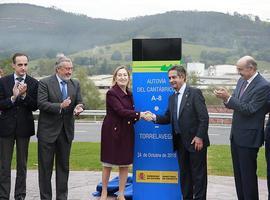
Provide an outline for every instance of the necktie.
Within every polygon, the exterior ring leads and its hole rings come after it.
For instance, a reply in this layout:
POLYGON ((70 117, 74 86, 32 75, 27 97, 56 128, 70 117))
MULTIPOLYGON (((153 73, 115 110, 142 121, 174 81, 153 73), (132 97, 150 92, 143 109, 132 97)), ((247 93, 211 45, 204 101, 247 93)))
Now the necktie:
POLYGON ((61 89, 62 96, 62 100, 65 100, 67 98, 67 94, 66 85, 67 84, 66 81, 61 81, 62 88, 61 89))
POLYGON ((19 82, 23 81, 25 79, 21 77, 17 77, 16 80, 19 82))
POLYGON ((240 99, 243 94, 248 83, 248 82, 249 81, 245 80, 242 85, 240 90, 239 97, 240 99))
POLYGON ((177 113, 178 109, 178 97, 180 93, 178 91, 176 94, 175 92, 174 99, 173 116, 173 124, 175 133, 180 133, 180 130, 179 126, 177 113))

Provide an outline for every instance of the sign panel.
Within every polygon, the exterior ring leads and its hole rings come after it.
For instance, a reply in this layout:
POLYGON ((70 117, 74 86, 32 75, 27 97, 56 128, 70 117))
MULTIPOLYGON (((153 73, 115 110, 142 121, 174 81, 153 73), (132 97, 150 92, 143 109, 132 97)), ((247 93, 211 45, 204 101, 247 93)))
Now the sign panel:
MULTIPOLYGON (((176 153, 173 151, 172 144, 171 125, 160 125, 141 120, 135 124, 135 141, 133 173, 133 200, 155 199, 164 200, 177 200, 181 197, 180 193, 179 172, 176 153)), ((164 114, 167 108, 169 95, 174 91, 169 84, 167 72, 172 65, 180 63, 181 55, 181 39, 137 39, 133 41, 133 64, 132 68, 133 74, 133 93, 135 105, 135 110, 144 111, 148 110, 156 114, 164 114), (154 48, 152 52, 150 48, 154 48), (155 53, 152 56, 151 52, 155 53)))

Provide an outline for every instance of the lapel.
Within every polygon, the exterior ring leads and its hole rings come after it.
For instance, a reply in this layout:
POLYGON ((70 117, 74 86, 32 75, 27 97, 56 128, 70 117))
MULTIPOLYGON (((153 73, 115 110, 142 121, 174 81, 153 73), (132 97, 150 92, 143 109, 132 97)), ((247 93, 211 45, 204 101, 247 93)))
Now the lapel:
MULTIPOLYGON (((28 85, 26 86, 29 87, 31 84, 31 80, 27 74, 24 82, 28 85)), ((26 88, 28 89, 30 88, 26 88)))
POLYGON ((24 82, 26 85, 27 83, 27 92, 28 92, 31 86, 31 82, 29 77, 26 73, 26 76, 24 82))
POLYGON ((182 98, 179 110, 179 119, 180 117, 182 112, 185 105, 190 94, 190 87, 187 85, 183 95, 182 98))
MULTIPOLYGON (((243 86, 244 79, 241 78, 239 81, 239 82, 236 88, 238 90, 236 92, 237 96, 235 97, 239 98, 241 90, 242 84, 243 86)), ((243 95, 242 94, 242 96, 243 96, 243 95)))
POLYGON ((50 83, 57 98, 58 98, 59 102, 62 102, 62 95, 59 84, 58 80, 56 76, 57 75, 53 75, 52 77, 51 75, 51 79, 50 83))
POLYGON ((12 75, 9 75, 7 82, 8 80, 8 85, 7 83, 8 87, 8 90, 6 91, 11 91, 11 95, 13 93, 13 89, 15 82, 14 78, 14 74, 10 74, 12 75))
POLYGON ((170 94, 169 102, 170 110, 170 117, 172 121, 173 115, 174 101, 174 92, 171 96, 170 94))
POLYGON ((73 101, 72 96, 74 95, 72 95, 74 92, 74 85, 72 81, 72 79, 71 79, 67 81, 67 91, 68 97, 70 97, 73 101))
POLYGON ((250 91, 255 87, 257 83, 260 79, 261 75, 259 73, 252 81, 248 86, 241 97, 241 99, 246 96, 247 96, 250 91))

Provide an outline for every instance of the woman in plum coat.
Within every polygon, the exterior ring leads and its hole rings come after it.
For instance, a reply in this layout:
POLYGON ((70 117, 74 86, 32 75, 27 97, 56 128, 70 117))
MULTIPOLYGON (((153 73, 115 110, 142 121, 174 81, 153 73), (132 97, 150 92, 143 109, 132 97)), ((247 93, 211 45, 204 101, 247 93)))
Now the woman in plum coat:
POLYGON ((141 115, 144 115, 144 113, 137 112, 134 110, 134 106, 132 94, 129 90, 130 78, 130 74, 125 66, 120 66, 115 69, 113 76, 113 81, 111 89, 107 92, 106 97, 106 111, 107 113, 103 122, 101 134, 101 161, 103 165, 102 180, 102 189, 101 200, 107 200, 107 187, 110 174, 112 167, 115 166, 119 167, 119 194, 117 199, 121 200, 125 200, 124 195, 124 191, 127 178, 128 174, 128 167, 132 164, 133 160, 134 134, 134 128, 133 124, 138 120, 139 120, 141 115))

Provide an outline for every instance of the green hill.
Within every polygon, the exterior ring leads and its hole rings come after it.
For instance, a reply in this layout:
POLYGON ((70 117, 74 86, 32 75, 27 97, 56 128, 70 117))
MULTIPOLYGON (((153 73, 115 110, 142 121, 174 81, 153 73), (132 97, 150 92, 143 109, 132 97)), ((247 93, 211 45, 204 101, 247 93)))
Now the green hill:
MULTIPOLYGON (((28 53, 31 59, 46 58, 55 58, 56 53, 61 52, 68 54, 72 54, 77 65, 91 67, 93 73, 109 72, 112 67, 118 63, 130 63, 131 57, 131 38, 152 38, 181 37, 183 42, 183 59, 185 62, 196 61, 201 61, 206 63, 206 65, 215 64, 234 63, 236 59, 245 54, 249 54, 255 57, 264 67, 269 66, 270 58, 270 23, 262 21, 257 17, 252 18, 246 15, 241 15, 237 13, 233 15, 215 12, 183 11, 175 11, 159 14, 139 17, 121 21, 113 20, 92 18, 82 15, 70 13, 54 8, 48 8, 27 4, 0 4, 0 60, 8 57, 16 51, 20 51, 28 53)), ((39 66, 33 63, 33 69, 37 69, 39 66)), ((43 73, 42 69, 37 73, 43 73)))
MULTIPOLYGON (((111 45, 97 46, 91 49, 82 51, 69 55, 72 59, 76 67, 84 67, 88 69, 89 75, 96 74, 110 74, 117 65, 124 64, 130 67, 131 63, 131 52, 132 48, 131 44, 131 40, 125 42, 112 44, 111 45), (115 52, 119 52, 121 56, 119 59, 113 60, 112 56, 115 52)), ((214 65, 218 64, 218 60, 203 60, 201 57, 202 52, 212 52, 219 53, 223 55, 226 55, 231 52, 231 49, 226 48, 222 48, 210 47, 202 45, 188 44, 184 43, 182 47, 183 51, 183 62, 186 63, 189 61, 200 62, 206 63, 206 68, 210 65, 214 65)), ((53 72, 53 64, 56 59, 38 59, 30 62, 31 68, 37 70, 39 75, 49 74, 53 72), (46 69, 49 67, 51 69, 46 69)), ((226 57, 226 62, 221 64, 234 64, 239 57, 235 55, 230 55, 226 57)), ((269 69, 270 63, 263 61, 258 61, 259 66, 259 70, 264 70, 269 69)))
POLYGON ((91 48, 98 45, 103 45, 122 42, 135 38, 142 37, 182 37, 185 43, 197 44, 215 47, 234 49, 245 52, 250 51, 270 51, 270 27, 269 23, 261 21, 257 16, 255 21, 248 16, 237 14, 232 15, 215 12, 183 11, 176 11, 153 15, 134 18, 122 21, 103 19, 96 19, 81 15, 65 12, 61 10, 53 8, 47 8, 26 4, 0 4, 0 34, 1 38, 0 45, 2 54, 17 50, 30 52, 33 57, 49 57, 60 51, 62 52, 69 53, 91 48))

